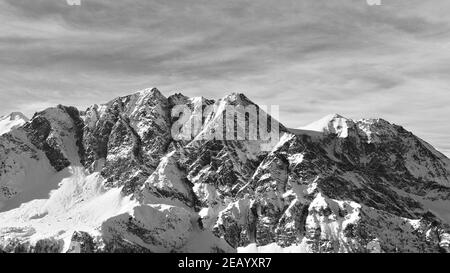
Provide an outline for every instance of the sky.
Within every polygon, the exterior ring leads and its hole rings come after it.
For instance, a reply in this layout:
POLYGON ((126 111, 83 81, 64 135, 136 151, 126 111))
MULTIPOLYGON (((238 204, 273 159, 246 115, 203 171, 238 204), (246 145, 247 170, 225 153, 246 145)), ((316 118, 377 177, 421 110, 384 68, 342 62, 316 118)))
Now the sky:
POLYGON ((280 105, 280 120, 288 127, 300 127, 331 113, 338 113, 349 118, 382 118, 403 126, 450 156, 450 106, 450 16, 450 0, 381 0, 381 5, 369 6, 366 0, 122 0, 81 0, 81 6, 71 6, 64 0, 0 0, 0 115, 19 110, 30 117, 36 111, 59 104, 71 105, 83 108, 146 88, 158 87, 166 97, 178 91, 189 96, 203 96, 216 99, 233 92, 241 92, 260 105, 280 105))

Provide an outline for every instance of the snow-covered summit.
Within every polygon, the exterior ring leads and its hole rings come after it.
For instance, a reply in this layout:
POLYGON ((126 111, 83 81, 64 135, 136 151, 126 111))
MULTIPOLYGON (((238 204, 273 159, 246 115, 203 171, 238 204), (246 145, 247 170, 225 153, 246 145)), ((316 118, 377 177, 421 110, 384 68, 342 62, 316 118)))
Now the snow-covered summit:
POLYGON ((313 131, 322 132, 326 134, 335 134, 339 137, 344 138, 349 135, 349 128, 354 127, 354 121, 350 119, 344 117, 338 114, 330 114, 306 126, 297 129, 313 131))
POLYGON ((12 119, 10 120, 17 120, 19 119, 27 121, 29 120, 23 113, 19 112, 13 112, 8 116, 12 119))
POLYGON ((241 105, 246 106, 244 105, 254 104, 245 94, 237 92, 234 92, 230 94, 223 97, 221 100, 234 105, 241 105))
POLYGON ((24 124, 29 120, 23 113, 19 112, 13 112, 10 114, 5 116, 1 116, 0 119, 0 135, 7 133, 13 129, 18 127, 24 124))
POLYGON ((358 137, 364 137, 369 143, 385 141, 396 137, 403 128, 380 118, 355 120, 345 117, 339 114, 331 114, 311 123, 306 126, 300 127, 297 129, 291 129, 295 132, 310 131, 323 133, 325 135, 333 134, 340 138, 346 138, 350 136, 358 137))
POLYGON ((143 96, 147 96, 152 95, 150 96, 164 97, 164 96, 158 88, 154 87, 155 88, 148 88, 137 91, 135 94, 139 94, 143 96))

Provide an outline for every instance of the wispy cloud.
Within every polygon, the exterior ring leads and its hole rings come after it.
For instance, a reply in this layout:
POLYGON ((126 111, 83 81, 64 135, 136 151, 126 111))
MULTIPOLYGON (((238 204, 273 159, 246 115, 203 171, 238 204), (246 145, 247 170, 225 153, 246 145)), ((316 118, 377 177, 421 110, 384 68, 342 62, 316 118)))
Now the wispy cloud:
POLYGON ((450 2, 445 0, 426 1, 410 0, 382 1, 382 6, 368 6, 365 0, 330 1, 326 0, 226 0, 188 0, 178 1, 156 0, 83 0, 81 6, 68 6, 64 0, 0 0, 0 93, 2 97, 0 108, 5 113, 15 110, 23 110, 29 115, 43 107, 60 103, 83 107, 143 88, 157 86, 168 95, 177 90, 192 95, 219 97, 228 92, 237 91, 243 92, 260 104, 281 104, 281 119, 289 126, 298 127, 329 113, 337 112, 353 118, 370 117, 381 117, 403 125, 448 154, 450 131, 447 119, 450 115, 450 97, 448 73, 450 69, 450 20, 446 14, 450 7, 450 2))

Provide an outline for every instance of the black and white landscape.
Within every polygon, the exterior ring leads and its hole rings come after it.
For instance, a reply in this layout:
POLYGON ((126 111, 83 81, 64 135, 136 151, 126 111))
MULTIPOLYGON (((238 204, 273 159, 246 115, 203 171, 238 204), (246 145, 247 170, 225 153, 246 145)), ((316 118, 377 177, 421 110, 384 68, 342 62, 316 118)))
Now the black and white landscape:
MULTIPOLYGON (((27 251, 42 252, 262 252, 432 252, 448 251, 450 242, 450 160, 427 143, 402 127, 381 119, 351 120, 336 114, 328 116, 301 129, 290 129, 278 123, 281 137, 277 143, 249 140, 204 139, 198 137, 212 130, 221 129, 224 124, 221 118, 226 106, 247 106, 253 104, 245 95, 234 93, 216 101, 200 97, 190 98, 178 93, 166 98, 156 89, 148 89, 137 93, 115 99, 105 104, 95 105, 84 111, 61 105, 36 113, 28 123, 18 114, 10 116, 17 124, 0 137, 1 180, 0 247, 7 252, 27 251), (187 105, 195 110, 210 105, 212 110, 205 116, 201 129, 189 140, 176 141, 171 129, 175 121, 171 110, 178 105, 187 105), (273 145, 267 150, 263 145, 273 145)), ((225 130, 238 130, 233 124, 225 130)), ((188 116, 186 123, 190 123, 195 116, 188 116)))
POLYGON ((400 0, 396 1, 260 0, 107 1, 103 0, 0 0, 0 96, 0 178, 0 252, 65 253, 197 253, 317 253, 354 252, 363 253, 398 252, 433 253, 450 252, 450 127, 448 123, 450 101, 448 72, 450 68, 448 1, 400 0))

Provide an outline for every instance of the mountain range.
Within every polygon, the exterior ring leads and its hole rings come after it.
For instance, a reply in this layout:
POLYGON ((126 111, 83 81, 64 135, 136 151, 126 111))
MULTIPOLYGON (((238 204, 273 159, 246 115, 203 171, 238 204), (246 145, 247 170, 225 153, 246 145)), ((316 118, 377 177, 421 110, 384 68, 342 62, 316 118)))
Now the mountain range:
MULTIPOLYGON (((223 126, 221 118, 227 106, 255 106, 260 114, 264 111, 243 94, 233 93, 216 101, 200 97, 190 98, 179 93, 167 97, 154 88, 114 99, 104 104, 94 105, 84 110, 61 105, 38 112, 30 119, 17 112, 0 119, 0 252, 245 252, 450 252, 450 159, 404 128, 382 119, 366 119, 355 121, 336 114, 328 116, 303 128, 291 129, 270 117, 279 130, 280 138, 275 142, 253 140, 211 139, 200 137, 223 126), (171 114, 176 105, 185 105, 191 109, 206 108, 211 109, 202 120, 201 128, 189 139, 177 139, 171 128, 178 119, 171 114)), ((191 122, 196 117, 187 115, 186 122, 191 122)), ((232 130, 241 130, 233 125, 232 130)))

